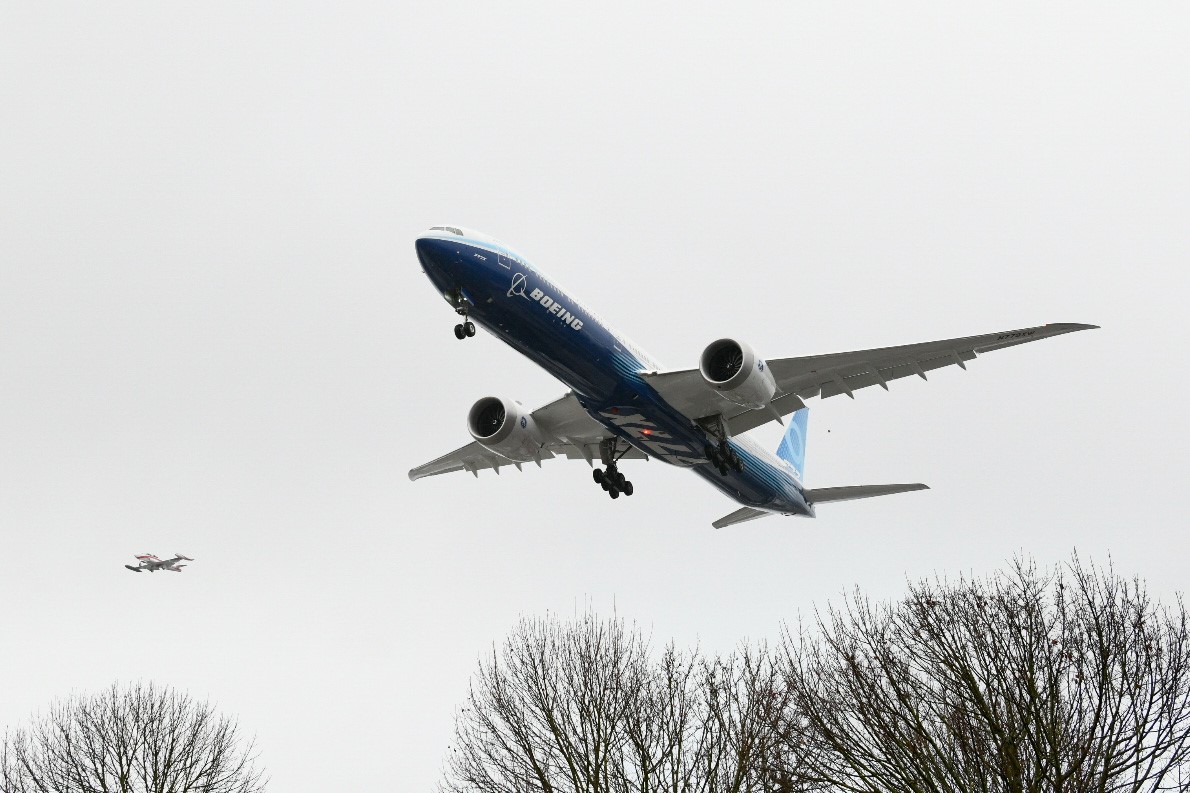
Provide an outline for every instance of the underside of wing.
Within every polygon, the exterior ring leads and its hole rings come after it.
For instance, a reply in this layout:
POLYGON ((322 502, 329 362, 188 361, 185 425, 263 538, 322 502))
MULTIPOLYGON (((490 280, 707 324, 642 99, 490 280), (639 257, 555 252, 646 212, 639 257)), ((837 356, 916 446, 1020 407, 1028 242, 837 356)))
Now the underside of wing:
POLYGON ((1072 323, 1057 323, 1030 328, 952 339, 868 350, 768 361, 781 393, 795 394, 804 399, 819 396, 823 398, 844 394, 854 398, 854 391, 876 385, 887 389, 889 381, 912 376, 926 378, 926 372, 953 365, 963 368, 979 354, 1081 330, 1093 329, 1098 326, 1072 323))
POLYGON ((641 376, 664 400, 688 418, 697 419, 718 415, 722 416, 730 435, 737 435, 771 421, 780 419, 806 406, 798 394, 788 393, 780 394, 772 400, 766 408, 754 409, 743 407, 725 398, 709 387, 698 369, 668 372, 646 373, 641 376))
POLYGON ((763 510, 745 506, 713 522, 712 525, 716 529, 760 518, 774 514, 770 512, 763 510))
POLYGON ((736 435, 795 412, 805 406, 804 400, 816 397, 826 398, 842 394, 854 398, 854 391, 878 385, 887 390, 889 382, 913 375, 927 379, 927 372, 953 365, 963 368, 979 354, 1098 326, 1072 323, 1059 323, 1017 330, 915 344, 823 355, 768 360, 767 365, 777 386, 776 395, 765 408, 750 409, 736 405, 709 387, 698 369, 643 374, 644 378, 667 402, 693 420, 720 414, 730 434, 736 435))
MULTIPOLYGON (((539 435, 535 439, 532 463, 539 465, 542 461, 558 457, 586 460, 590 465, 600 458, 600 442, 612 436, 608 429, 591 417, 571 393, 530 413, 539 435)), ((499 474, 502 467, 513 466, 520 470, 526 461, 515 461, 488 449, 474 441, 450 453, 409 471, 409 479, 415 480, 430 476, 461 471, 465 471, 477 476, 479 471, 490 469, 499 474)), ((644 459, 646 455, 631 447, 621 459, 644 459)))

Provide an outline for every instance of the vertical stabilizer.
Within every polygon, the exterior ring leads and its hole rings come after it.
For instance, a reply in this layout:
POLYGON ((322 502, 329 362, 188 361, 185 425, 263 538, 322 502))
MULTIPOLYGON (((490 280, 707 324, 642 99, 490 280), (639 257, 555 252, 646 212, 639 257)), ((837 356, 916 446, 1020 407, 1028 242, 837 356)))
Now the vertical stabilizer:
POLYGON ((779 458, 790 463, 797 473, 798 479, 804 481, 805 451, 809 408, 802 408, 793 413, 790 418, 786 432, 778 448, 776 453, 779 458))

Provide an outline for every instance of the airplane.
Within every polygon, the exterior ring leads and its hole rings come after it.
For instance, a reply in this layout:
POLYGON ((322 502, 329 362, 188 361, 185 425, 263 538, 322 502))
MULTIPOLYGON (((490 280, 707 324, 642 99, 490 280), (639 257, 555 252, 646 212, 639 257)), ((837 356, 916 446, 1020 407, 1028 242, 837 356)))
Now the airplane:
POLYGON ((144 571, 155 572, 160 569, 179 572, 187 565, 176 564, 181 561, 194 561, 189 557, 178 554, 174 557, 166 560, 162 560, 153 554, 141 554, 135 556, 139 561, 138 566, 124 565, 128 569, 138 573, 144 571))
POLYGON ((928 489, 921 483, 808 488, 803 483, 808 411, 804 399, 848 395, 876 385, 888 391, 890 382, 952 365, 963 368, 980 354, 1098 326, 1074 323, 1060 323, 960 338, 858 351, 766 360, 744 341, 726 337, 711 342, 702 352, 697 369, 665 370, 637 345, 616 331, 512 248, 487 235, 457 226, 435 226, 417 237, 414 248, 424 273, 461 319, 453 330, 458 340, 474 337, 477 323, 557 378, 570 389, 563 397, 531 411, 507 397, 487 396, 476 401, 466 416, 471 443, 408 472, 411 480, 458 471, 499 470, 558 457, 586 460, 594 480, 613 499, 634 494, 634 485, 620 470, 621 461, 654 458, 689 469, 742 506, 712 523, 715 529, 775 514, 813 517, 819 504, 928 489), (791 416, 779 447, 772 453, 742 434, 773 420, 783 424, 791 416))

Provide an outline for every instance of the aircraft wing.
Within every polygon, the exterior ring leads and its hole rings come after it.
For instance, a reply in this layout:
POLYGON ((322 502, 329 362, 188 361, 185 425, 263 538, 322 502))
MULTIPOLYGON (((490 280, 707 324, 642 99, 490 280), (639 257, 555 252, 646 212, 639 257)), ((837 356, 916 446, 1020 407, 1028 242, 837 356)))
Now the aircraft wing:
POLYGON ((890 381, 915 375, 926 379, 926 372, 952 365, 964 367, 979 354, 1076 331, 1097 328, 1093 324, 1057 323, 1030 328, 900 346, 813 356, 766 360, 777 385, 777 393, 767 409, 751 410, 735 405, 706 386, 698 369, 645 374, 644 378, 666 400, 685 415, 696 419, 721 413, 732 435, 742 433, 800 409, 804 399, 845 394, 854 399, 854 391, 876 385, 887 389, 890 381))
MULTIPOLYGON (((563 457, 570 459, 584 459, 590 464, 599 458, 599 443, 612 435, 607 428, 591 417, 572 394, 568 394, 536 410, 531 414, 537 427, 543 433, 539 455, 541 460, 563 457)), ((456 450, 409 471, 410 480, 459 471, 468 471, 477 477, 480 470, 493 469, 498 475, 502 466, 513 465, 519 469, 524 465, 489 451, 475 441, 456 450)), ((647 456, 631 447, 622 459, 643 459, 647 456)))

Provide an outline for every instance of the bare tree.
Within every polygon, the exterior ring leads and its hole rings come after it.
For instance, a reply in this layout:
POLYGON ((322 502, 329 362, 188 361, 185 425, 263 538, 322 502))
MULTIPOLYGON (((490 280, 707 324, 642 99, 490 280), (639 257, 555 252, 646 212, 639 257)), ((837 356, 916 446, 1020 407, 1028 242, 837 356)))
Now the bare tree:
POLYGON ((1190 645, 1182 602, 1166 609, 1153 602, 1140 581, 1080 563, 1077 558, 1063 568, 1045 573, 1020 560, 1006 572, 984 580, 937 581, 914 584, 901 604, 879 606, 858 593, 817 620, 814 632, 787 633, 781 664, 790 704, 781 726, 782 740, 773 787, 784 790, 881 791, 1029 791, 1082 792, 1190 790, 1190 645))
POLYGON ((78 696, 56 704, 29 728, 7 734, 0 750, 0 793, 259 793, 265 789, 260 772, 255 769, 252 743, 244 745, 237 736, 235 723, 217 716, 210 707, 173 690, 146 684, 123 688, 116 685, 95 696, 78 696))
POLYGON ((759 791, 765 762, 771 755, 771 729, 782 706, 774 694, 774 673, 766 651, 755 649, 719 661, 667 647, 656 662, 651 659, 647 640, 618 621, 601 621, 589 615, 569 625, 552 618, 522 620, 498 651, 481 661, 467 704, 457 713, 455 737, 442 789, 450 793, 618 793, 759 791))

